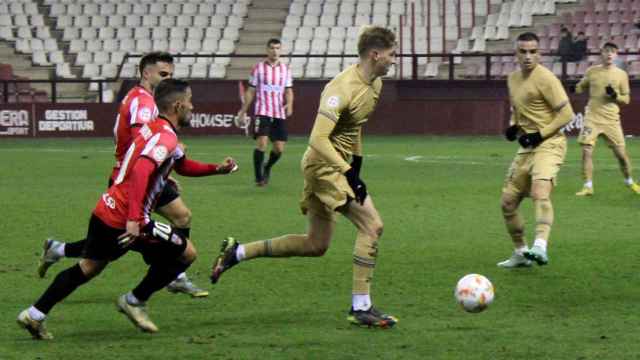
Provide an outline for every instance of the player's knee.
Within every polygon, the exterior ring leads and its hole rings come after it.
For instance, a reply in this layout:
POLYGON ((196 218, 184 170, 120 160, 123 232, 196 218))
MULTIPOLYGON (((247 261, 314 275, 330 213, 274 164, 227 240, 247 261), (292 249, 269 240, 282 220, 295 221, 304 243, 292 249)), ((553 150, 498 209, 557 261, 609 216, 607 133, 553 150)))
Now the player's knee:
POLYGON ((190 209, 186 207, 183 207, 182 209, 175 214, 175 218, 171 220, 175 227, 180 228, 189 228, 191 224, 191 222, 192 214, 190 209))
POLYGON ((518 204, 517 200, 515 198, 503 196, 501 200, 501 207, 503 214, 510 214, 516 211, 518 204))
POLYGON ((383 222, 381 220, 377 220, 369 223, 364 226, 365 227, 360 230, 363 232, 369 237, 376 240, 380 238, 381 237, 383 232, 384 226, 383 222))
POLYGON ((327 251, 329 246, 328 247, 329 242, 326 239, 314 236, 313 234, 309 234, 305 242, 306 246, 305 252, 307 256, 320 257, 324 255, 327 251))
POLYGON ((328 249, 328 246, 320 245, 312 245, 309 250, 308 256, 319 257, 324 256, 328 249))
POLYGON ((79 263, 80 269, 81 267, 82 272, 87 279, 90 279, 100 274, 105 267, 106 263, 86 259, 82 259, 79 263))
POLYGON ((530 195, 532 200, 535 201, 539 201, 546 202, 550 201, 550 197, 548 191, 542 190, 532 190, 530 195))

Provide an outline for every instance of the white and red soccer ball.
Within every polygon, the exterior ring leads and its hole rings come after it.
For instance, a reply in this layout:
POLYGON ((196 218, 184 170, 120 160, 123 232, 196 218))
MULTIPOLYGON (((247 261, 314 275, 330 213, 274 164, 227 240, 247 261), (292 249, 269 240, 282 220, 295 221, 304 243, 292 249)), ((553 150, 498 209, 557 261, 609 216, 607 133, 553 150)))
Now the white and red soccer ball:
POLYGON ((468 274, 461 278, 456 285, 455 294, 454 293, 456 300, 466 312, 477 313, 486 309, 492 302, 494 298, 494 288, 492 284, 485 276, 477 274, 468 274))

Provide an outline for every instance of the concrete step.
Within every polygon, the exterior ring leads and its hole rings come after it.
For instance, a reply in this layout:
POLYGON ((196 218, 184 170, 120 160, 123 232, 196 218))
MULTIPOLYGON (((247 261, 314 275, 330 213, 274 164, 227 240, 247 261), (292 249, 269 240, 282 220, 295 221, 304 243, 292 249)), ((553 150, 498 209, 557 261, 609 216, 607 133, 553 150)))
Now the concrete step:
POLYGON ((258 62, 262 60, 261 58, 233 58, 233 62, 227 67, 227 69, 238 68, 246 68, 250 69, 258 62))
POLYGON ((287 10, 273 9, 251 8, 250 7, 247 17, 246 23, 254 23, 264 21, 284 21, 286 19, 288 12, 287 10))
POLYGON ((244 26, 244 31, 253 32, 271 32, 280 33, 282 30, 282 23, 278 22, 268 22, 264 22, 256 23, 246 23, 244 26))
POLYGON ((266 40, 267 42, 266 38, 264 41, 259 44, 254 45, 252 44, 241 44, 236 47, 236 49, 235 53, 238 54, 265 54, 266 52, 266 40))
POLYGON ((270 9, 275 9, 288 10, 290 5, 290 1, 288 0, 253 0, 251 7, 251 8, 270 9))
POLYGON ((249 77, 250 68, 248 69, 242 69, 228 68, 226 74, 226 79, 235 80, 245 80, 249 77))

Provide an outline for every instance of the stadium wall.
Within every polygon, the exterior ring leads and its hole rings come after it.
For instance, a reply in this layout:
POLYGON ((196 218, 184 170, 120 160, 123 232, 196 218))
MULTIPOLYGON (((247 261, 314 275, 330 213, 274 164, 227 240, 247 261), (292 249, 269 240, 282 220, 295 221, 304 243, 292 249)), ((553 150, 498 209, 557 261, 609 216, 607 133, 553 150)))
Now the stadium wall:
MULTIPOLYGON (((423 135, 492 135, 501 134, 508 121, 510 114, 506 88, 503 81, 488 82, 468 81, 445 82, 435 81, 386 81, 377 109, 366 126, 365 134, 394 135, 406 134, 423 135)), ((31 104, 0 104, 0 137, 111 137, 118 104, 74 103, 35 103, 31 104)), ((240 105, 238 81, 191 81, 195 106, 191 128, 183 130, 187 135, 221 135, 244 134, 246 130, 235 127, 233 120, 240 105)), ((296 81, 294 85, 295 96, 294 115, 288 121, 291 135, 305 135, 309 133, 315 117, 320 95, 326 81, 296 81)), ((640 99, 623 108, 623 122, 626 134, 640 135, 640 123, 634 122, 632 114, 640 112, 640 99)), ((586 96, 572 96, 572 102, 575 112, 582 113, 587 100, 586 96)), ((122 87, 118 99, 132 86, 134 82, 125 82, 122 87)), ((640 86, 635 86, 632 92, 640 90, 640 86)))

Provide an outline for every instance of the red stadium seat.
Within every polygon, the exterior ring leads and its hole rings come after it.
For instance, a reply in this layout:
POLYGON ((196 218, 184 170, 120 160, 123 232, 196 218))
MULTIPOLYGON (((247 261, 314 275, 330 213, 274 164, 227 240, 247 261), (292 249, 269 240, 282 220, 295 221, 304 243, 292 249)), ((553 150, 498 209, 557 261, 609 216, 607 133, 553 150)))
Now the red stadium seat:
POLYGON ((0 80, 9 80, 13 79, 13 70, 11 65, 9 64, 0 64, 0 80))

